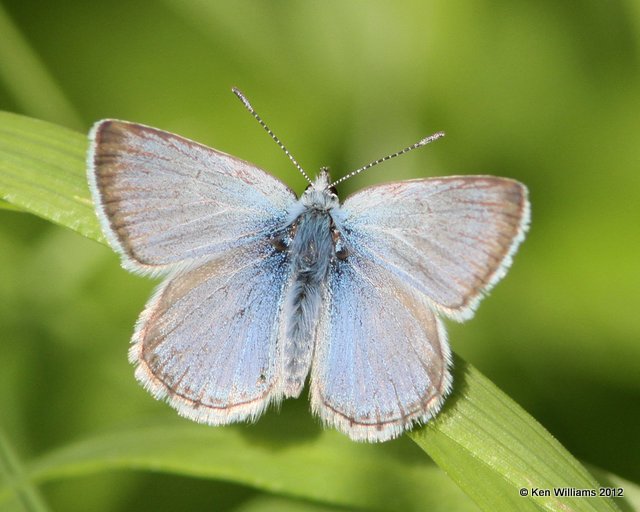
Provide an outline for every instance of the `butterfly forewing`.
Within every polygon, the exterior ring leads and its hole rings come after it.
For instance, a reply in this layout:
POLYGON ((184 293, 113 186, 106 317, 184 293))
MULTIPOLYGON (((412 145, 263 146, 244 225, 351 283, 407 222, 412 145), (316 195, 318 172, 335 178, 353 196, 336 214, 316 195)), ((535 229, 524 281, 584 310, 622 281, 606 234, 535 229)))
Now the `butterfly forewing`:
POLYGON ((275 250, 271 244, 262 242, 230 250, 223 255, 171 278, 159 288, 141 316, 134 335, 130 358, 137 365, 136 376, 155 396, 164 398, 183 415, 200 422, 223 424, 257 417, 271 401, 280 399, 280 360, 278 340, 283 289, 287 279, 287 267, 284 254, 275 250))
POLYGON ((400 278, 378 264, 357 254, 352 254, 347 260, 338 262, 329 279, 329 294, 325 311, 320 324, 311 379, 311 397, 313 410, 328 424, 334 426, 355 440, 383 441, 396 437, 415 422, 426 421, 437 413, 450 386, 451 379, 449 371, 450 354, 444 329, 421 293, 404 283, 400 278))
POLYGON ((293 193, 278 180, 247 162, 173 134, 138 124, 105 119, 95 125, 90 135, 89 180, 104 229, 114 247, 122 254, 125 265, 132 270, 159 272, 188 260, 211 257, 233 247, 261 237, 286 216, 286 209, 297 200, 293 193))
POLYGON ((462 320, 470 317, 483 294, 502 277, 511 262, 512 255, 523 238, 529 219, 529 207, 526 187, 513 180, 488 176, 461 176, 415 180, 385 184, 367 188, 349 197, 345 202, 343 228, 348 235, 352 248, 382 265, 425 294, 436 309, 455 319, 462 320))

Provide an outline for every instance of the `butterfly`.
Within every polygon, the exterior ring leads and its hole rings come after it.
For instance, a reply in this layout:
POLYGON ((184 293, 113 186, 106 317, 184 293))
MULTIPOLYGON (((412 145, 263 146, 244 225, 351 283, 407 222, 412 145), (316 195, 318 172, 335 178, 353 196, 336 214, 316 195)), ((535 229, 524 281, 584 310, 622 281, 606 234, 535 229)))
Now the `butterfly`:
POLYGON ((452 386, 450 349, 441 316, 461 321, 471 318, 479 301, 505 273, 529 223, 529 205, 526 186, 514 180, 490 176, 456 176, 408 180, 368 187, 340 202, 334 186, 347 177, 441 137, 441 132, 370 164, 333 183, 324 167, 312 181, 261 119, 243 94, 233 91, 308 180, 309 186, 299 198, 281 181, 248 162, 168 132, 134 123, 105 119, 95 124, 90 133, 88 179, 102 228, 126 270, 164 278, 137 321, 129 354, 138 381, 158 399, 164 399, 184 417, 214 426, 259 418, 269 404, 300 395, 308 378, 312 410, 321 420, 357 441, 381 442, 394 438, 414 425, 426 422, 437 414, 452 386))

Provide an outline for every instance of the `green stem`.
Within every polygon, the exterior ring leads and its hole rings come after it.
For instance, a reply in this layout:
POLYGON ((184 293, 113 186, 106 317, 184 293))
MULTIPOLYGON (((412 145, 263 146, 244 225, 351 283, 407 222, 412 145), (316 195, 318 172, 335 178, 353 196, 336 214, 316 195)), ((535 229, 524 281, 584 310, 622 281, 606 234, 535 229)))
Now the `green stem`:
MULTIPOLYGON (((25 479, 23 468, 16 454, 13 450, 3 430, 0 427, 0 476, 7 481, 7 489, 13 492, 14 496, 24 510, 31 512, 47 512, 49 509, 40 494, 37 488, 32 485, 29 481, 25 479)), ((9 499, 11 493, 2 493, 0 496, 0 503, 9 499)))

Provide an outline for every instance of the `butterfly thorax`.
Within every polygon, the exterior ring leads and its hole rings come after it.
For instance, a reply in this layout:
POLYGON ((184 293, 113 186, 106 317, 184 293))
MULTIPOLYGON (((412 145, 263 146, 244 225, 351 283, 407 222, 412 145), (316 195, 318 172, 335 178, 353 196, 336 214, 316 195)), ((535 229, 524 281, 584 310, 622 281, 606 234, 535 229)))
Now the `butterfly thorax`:
POLYGON ((330 211, 339 206, 338 196, 329 187, 329 174, 323 169, 315 181, 300 198, 301 212, 291 225, 289 231, 291 239, 287 248, 290 259, 292 277, 284 306, 285 331, 284 358, 286 380, 284 393, 288 396, 298 396, 302 390, 310 366, 316 330, 323 298, 325 284, 329 270, 336 257, 336 245, 335 226, 330 211))

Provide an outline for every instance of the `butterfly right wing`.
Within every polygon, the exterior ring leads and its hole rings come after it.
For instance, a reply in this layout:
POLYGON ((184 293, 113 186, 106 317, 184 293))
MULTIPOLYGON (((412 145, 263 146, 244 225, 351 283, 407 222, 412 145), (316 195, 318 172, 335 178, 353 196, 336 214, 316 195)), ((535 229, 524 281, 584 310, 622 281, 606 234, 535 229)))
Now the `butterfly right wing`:
POLYGON ((183 416, 195 421, 216 425, 256 419, 270 402, 282 399, 279 334, 283 292, 289 273, 286 253, 275 249, 272 244, 265 240, 233 249, 220 256, 188 270, 172 275, 161 285, 147 305, 138 322, 129 359, 137 365, 136 378, 157 398, 164 398, 183 416))
POLYGON ((514 180, 490 176, 452 176, 448 177, 411 180, 369 187, 347 198, 342 209, 340 226, 348 249, 360 252, 383 266, 426 295, 435 309, 456 320, 465 320, 471 317, 480 300, 505 273, 519 244, 523 240, 529 221, 529 205, 526 186, 514 180))
POLYGON ((282 223, 288 208, 297 200, 290 189, 274 177, 247 162, 171 133, 134 123, 114 120, 103 120, 95 124, 90 134, 90 147, 88 159, 88 179, 103 229, 112 245, 121 255, 125 269, 150 273, 167 273, 192 261, 220 254, 230 248, 258 238, 282 223))

